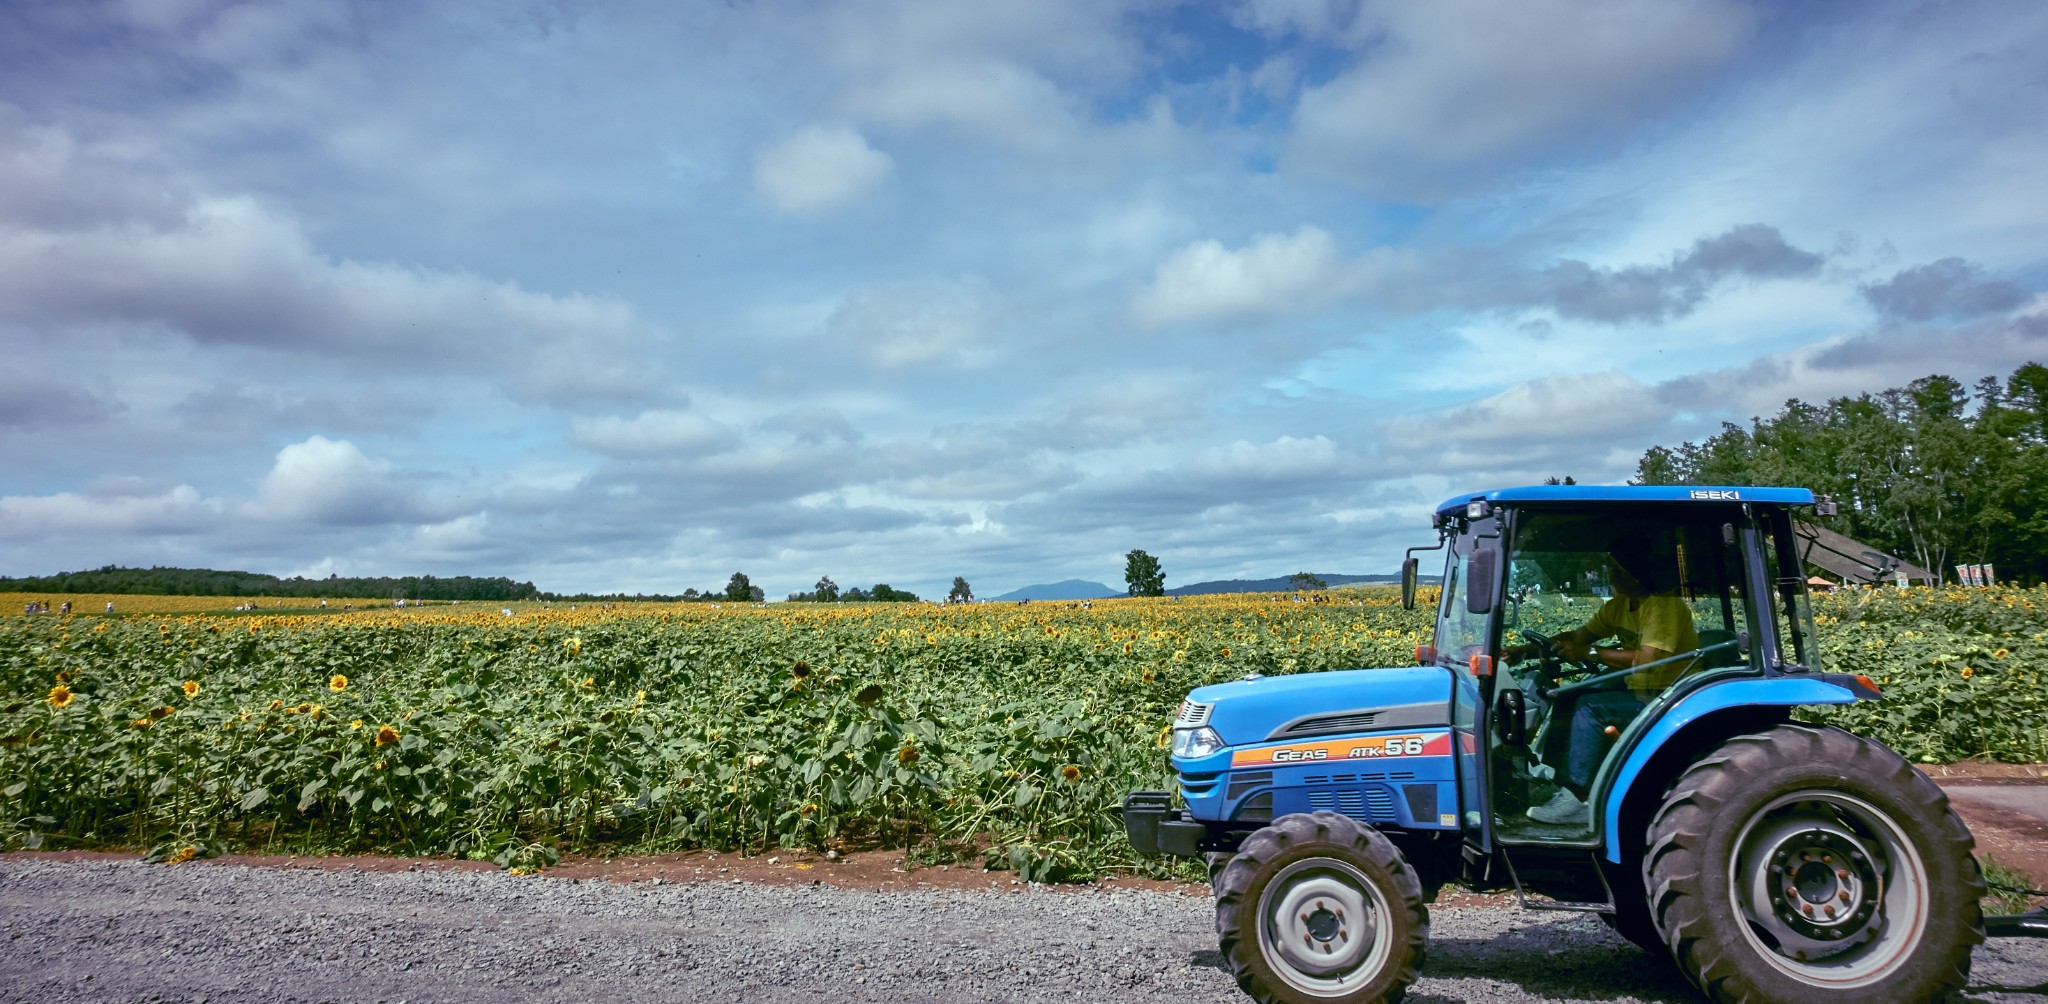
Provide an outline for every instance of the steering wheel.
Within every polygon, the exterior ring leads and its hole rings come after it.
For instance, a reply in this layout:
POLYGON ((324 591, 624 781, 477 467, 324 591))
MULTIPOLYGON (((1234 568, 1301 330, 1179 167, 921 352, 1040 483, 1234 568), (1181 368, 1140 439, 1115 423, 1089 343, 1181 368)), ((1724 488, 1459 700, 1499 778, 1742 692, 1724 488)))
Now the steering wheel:
POLYGON ((1540 688, 1548 688, 1568 672, 1582 671, 1593 673, 1603 672, 1608 668, 1589 659, 1568 660, 1557 652, 1555 638, 1533 630, 1523 629, 1521 634, 1525 644, 1534 648, 1541 659, 1535 672, 1536 682, 1540 688))

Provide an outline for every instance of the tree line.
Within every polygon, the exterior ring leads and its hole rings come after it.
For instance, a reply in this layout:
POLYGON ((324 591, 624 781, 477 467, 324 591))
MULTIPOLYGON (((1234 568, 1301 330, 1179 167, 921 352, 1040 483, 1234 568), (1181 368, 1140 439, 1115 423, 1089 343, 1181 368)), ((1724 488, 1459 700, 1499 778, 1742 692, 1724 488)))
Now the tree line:
POLYGON ((1672 448, 1654 446, 1640 458, 1635 484, 1778 485, 1805 487, 1836 498, 1841 508, 1829 528, 1912 561, 1949 580, 1956 564, 1992 564, 2000 581, 2038 583, 2048 578, 2048 394, 2048 368, 2029 361, 2002 381, 1988 375, 1969 388, 1947 375, 1930 375, 1898 388, 1833 399, 1819 406, 1791 398, 1776 416, 1753 418, 1748 428, 1725 422, 1719 434, 1672 448))
MULTIPOLYGON (((811 591, 789 593, 786 598, 790 602, 830 603, 837 602, 918 602, 920 598, 914 592, 896 589, 885 583, 878 583, 867 589, 857 586, 842 589, 828 576, 822 576, 811 591)), ((954 595, 957 599, 966 587, 965 579, 956 577, 954 595)), ((971 600, 971 591, 964 597, 971 600)))
POLYGON ((468 576, 346 577, 331 574, 327 579, 288 578, 242 571, 167 567, 131 568, 108 565, 98 569, 34 577, 0 577, 0 592, 86 593, 144 595, 233 596, 455 600, 520 600, 541 598, 541 594, 531 582, 515 582, 506 577, 482 578, 468 576))

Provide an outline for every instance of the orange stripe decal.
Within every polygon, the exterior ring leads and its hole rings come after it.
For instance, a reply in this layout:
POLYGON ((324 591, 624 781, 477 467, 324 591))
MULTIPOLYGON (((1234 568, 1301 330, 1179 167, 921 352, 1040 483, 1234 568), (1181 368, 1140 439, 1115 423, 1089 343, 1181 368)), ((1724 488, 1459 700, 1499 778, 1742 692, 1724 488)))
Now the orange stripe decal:
POLYGON ((1449 731, 1371 736, 1334 740, 1292 743, 1237 750, 1232 755, 1231 768, 1302 765, 1328 762, 1427 756, 1449 756, 1452 750, 1449 731))

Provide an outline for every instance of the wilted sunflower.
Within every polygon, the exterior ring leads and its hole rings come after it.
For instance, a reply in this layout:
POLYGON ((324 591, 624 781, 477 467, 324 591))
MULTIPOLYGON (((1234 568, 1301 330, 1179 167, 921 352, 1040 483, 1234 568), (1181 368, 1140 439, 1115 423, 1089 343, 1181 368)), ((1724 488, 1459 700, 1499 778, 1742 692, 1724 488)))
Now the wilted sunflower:
POLYGON ((588 677, 580 682, 579 686, 584 689, 589 689, 594 688, 595 682, 594 677, 588 677))
POLYGON ((379 725, 374 738, 375 745, 380 747, 389 744, 398 742, 400 738, 398 730, 389 725, 379 725))
POLYGON ((790 672, 791 676, 798 680, 806 679, 811 676, 812 671, 810 666, 805 661, 798 661, 792 665, 790 672))
POLYGON ((175 713, 175 709, 170 706, 160 706, 151 710, 148 717, 152 720, 161 720, 175 713))
POLYGON ((1082 772, 1081 768, 1075 764, 1067 764, 1061 768, 1060 773, 1063 779, 1069 782, 1074 782, 1080 779, 1082 772))
POLYGON ((899 762, 907 765, 915 763, 919 759, 920 753, 916 746, 907 742, 898 749, 897 756, 899 762))
POLYGON ((75 700, 75 696, 68 686, 60 684, 51 689, 47 698, 48 703, 54 707, 60 709, 68 707, 75 700))
POLYGON ((819 807, 816 803, 805 803, 800 810, 800 815, 804 817, 809 817, 813 815, 817 812, 819 807))
POLYGON ((871 706, 880 701, 884 694, 884 688, 878 684, 869 684, 857 692, 854 696, 854 700, 857 705, 864 707, 871 706))
POLYGON ((195 698, 200 691, 200 684, 194 680, 188 680, 183 683, 181 688, 184 694, 188 699, 195 698))
POLYGON ((345 675, 339 674, 335 674, 330 679, 328 683, 330 691, 339 693, 347 689, 349 681, 345 675))
POLYGON ((350 725, 351 730, 360 730, 364 724, 362 719, 353 719, 350 725))
POLYGON ((571 655, 575 655, 580 654, 582 643, 580 637, 570 637, 563 640, 563 648, 571 655))
POLYGON ((1172 725, 1168 724, 1161 729, 1157 737, 1156 744, 1158 749, 1169 749, 1172 744, 1172 725))

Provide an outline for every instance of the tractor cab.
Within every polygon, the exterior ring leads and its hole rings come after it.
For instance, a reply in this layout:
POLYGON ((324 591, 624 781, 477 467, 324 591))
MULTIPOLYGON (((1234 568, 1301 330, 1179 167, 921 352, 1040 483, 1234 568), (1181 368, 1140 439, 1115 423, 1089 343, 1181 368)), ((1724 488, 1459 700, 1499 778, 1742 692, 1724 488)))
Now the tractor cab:
MULTIPOLYGON (((1790 676, 1823 680, 1791 517, 1791 507, 1816 505, 1812 493, 1800 489, 1538 486, 1453 498, 1436 509, 1435 524, 1445 559, 1433 642, 1419 653, 1422 664, 1443 667, 1478 706, 1458 716, 1473 729, 1462 827, 1468 842, 1482 853, 1501 847, 1597 849, 1620 821, 1617 779, 1669 709, 1717 684, 1790 676)), ((1413 606, 1418 560, 1412 552, 1403 569, 1404 603, 1413 606)), ((1853 701, 1857 685, 1825 696, 1853 701)))

